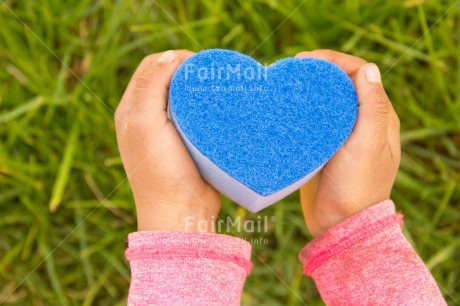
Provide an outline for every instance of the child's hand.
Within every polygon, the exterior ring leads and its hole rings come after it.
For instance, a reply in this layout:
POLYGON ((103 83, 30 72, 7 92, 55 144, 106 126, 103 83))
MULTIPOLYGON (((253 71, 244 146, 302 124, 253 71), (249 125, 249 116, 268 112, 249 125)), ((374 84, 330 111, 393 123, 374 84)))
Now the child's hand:
POLYGON ((399 165, 400 155, 399 120, 385 92, 377 66, 352 56, 328 50, 317 50, 310 52, 302 52, 296 57, 310 57, 321 58, 335 63, 343 69, 353 80, 357 93, 359 104, 357 122, 351 135, 344 145, 317 176, 307 184, 301 188, 301 199, 305 220, 312 235, 317 236, 321 234, 331 227, 361 210, 389 198, 399 165))
POLYGON ((138 227, 139 231, 156 230, 187 230, 196 231, 212 230, 211 223, 218 213, 220 208, 220 194, 202 179, 194 163, 176 130, 172 123, 168 120, 166 111, 170 81, 174 72, 182 62, 194 53, 184 50, 154 54, 146 57, 138 67, 131 80, 115 113, 115 121, 118 145, 125 170, 132 188, 137 209, 138 227), (197 228, 200 220, 207 222, 208 227, 197 228))

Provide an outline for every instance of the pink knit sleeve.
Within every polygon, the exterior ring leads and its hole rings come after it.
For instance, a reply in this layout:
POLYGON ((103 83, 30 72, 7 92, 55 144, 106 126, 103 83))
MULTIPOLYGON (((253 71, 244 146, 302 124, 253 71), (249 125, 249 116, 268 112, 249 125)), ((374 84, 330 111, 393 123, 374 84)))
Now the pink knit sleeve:
POLYGON ((212 233, 178 232, 160 231, 156 232, 139 232, 131 233, 128 237, 129 247, 126 251, 126 258, 130 263, 132 276, 127 305, 239 305, 243 286, 246 278, 250 272, 252 265, 250 261, 251 245, 244 240, 230 236, 212 233))
POLYGON ((300 253, 300 259, 304 265, 304 273, 313 278, 324 301, 328 305, 446 305, 437 284, 430 273, 403 234, 401 229, 402 221, 402 215, 395 212, 395 207, 390 199, 363 210, 330 229, 307 245, 300 253))

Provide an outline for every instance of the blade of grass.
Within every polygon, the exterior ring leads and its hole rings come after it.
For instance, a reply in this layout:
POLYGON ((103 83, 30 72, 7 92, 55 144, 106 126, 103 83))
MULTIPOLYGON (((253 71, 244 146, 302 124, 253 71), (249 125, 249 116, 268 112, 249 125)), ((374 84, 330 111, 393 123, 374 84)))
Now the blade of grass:
MULTIPOLYGON (((76 212, 74 215, 75 220, 75 224, 81 225, 77 227, 77 235, 79 243, 80 252, 87 248, 87 243, 88 237, 87 235, 86 224, 83 222, 82 211, 79 201, 76 201, 77 206, 75 207, 76 212)), ((94 274, 92 265, 89 256, 80 256, 88 287, 92 287, 94 282, 94 274)))
POLYGON ((22 104, 14 109, 11 110, 0 115, 0 124, 3 124, 16 118, 20 116, 25 113, 29 112, 32 108, 36 108, 41 106, 45 103, 43 97, 39 96, 38 96, 22 104))
POLYGON ((75 152, 76 151, 80 127, 77 119, 75 119, 68 138, 67 144, 65 148, 64 153, 58 172, 52 191, 51 198, 49 202, 49 208, 51 212, 55 212, 62 200, 65 188, 69 177, 75 152))
POLYGON ((41 251, 43 257, 44 257, 47 274, 54 290, 55 290, 61 304, 64 305, 70 305, 70 302, 67 297, 64 291, 61 280, 56 268, 56 264, 54 258, 54 253, 51 253, 51 248, 50 250, 48 238, 50 237, 47 229, 42 229, 39 238, 39 244, 41 251))
POLYGON ((88 306, 93 305, 93 303, 99 291, 103 286, 110 274, 110 273, 113 269, 113 267, 109 264, 107 264, 102 272, 103 273, 100 273, 98 278, 95 284, 91 285, 90 289, 85 299, 82 304, 84 306, 88 306))
POLYGON ((434 269, 437 266, 441 264, 441 263, 454 257, 454 253, 457 252, 460 247, 460 239, 457 239, 451 242, 451 243, 434 254, 426 263, 427 268, 430 270, 434 269))

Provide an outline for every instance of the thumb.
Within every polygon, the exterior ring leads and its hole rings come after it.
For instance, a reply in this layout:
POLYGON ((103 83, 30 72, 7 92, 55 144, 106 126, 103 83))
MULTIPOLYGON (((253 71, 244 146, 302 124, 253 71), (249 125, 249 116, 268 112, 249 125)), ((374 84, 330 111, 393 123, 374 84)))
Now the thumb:
POLYGON ((180 64, 193 53, 186 50, 172 50, 161 53, 150 55, 145 58, 139 66, 131 79, 119 105, 115 113, 115 123, 122 133, 128 126, 135 129, 137 133, 145 131, 148 134, 152 134, 162 126, 167 121, 166 112, 169 85, 171 81, 173 74, 180 64))
POLYGON ((359 69, 353 78, 358 98, 358 116, 355 131, 359 134, 363 133, 378 136, 386 136, 388 128, 390 110, 391 108, 390 101, 384 89, 381 79, 380 72, 376 64, 368 63, 359 69))

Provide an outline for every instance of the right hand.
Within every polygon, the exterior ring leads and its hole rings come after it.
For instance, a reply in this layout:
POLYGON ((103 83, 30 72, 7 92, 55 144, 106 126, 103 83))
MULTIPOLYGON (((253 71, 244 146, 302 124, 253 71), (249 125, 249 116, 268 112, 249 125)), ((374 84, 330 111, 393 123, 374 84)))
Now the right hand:
POLYGON ((306 224, 313 236, 320 235, 333 226, 359 211, 389 198, 395 180, 399 165, 401 152, 399 131, 400 127, 399 120, 387 96, 381 81, 380 73, 377 66, 357 57, 329 50, 317 50, 310 52, 301 52, 295 57, 309 57, 318 58, 330 61, 336 64, 345 71, 354 82, 358 98, 358 116, 356 124, 351 134, 345 143, 326 165, 318 175, 301 188, 301 201, 306 224))

